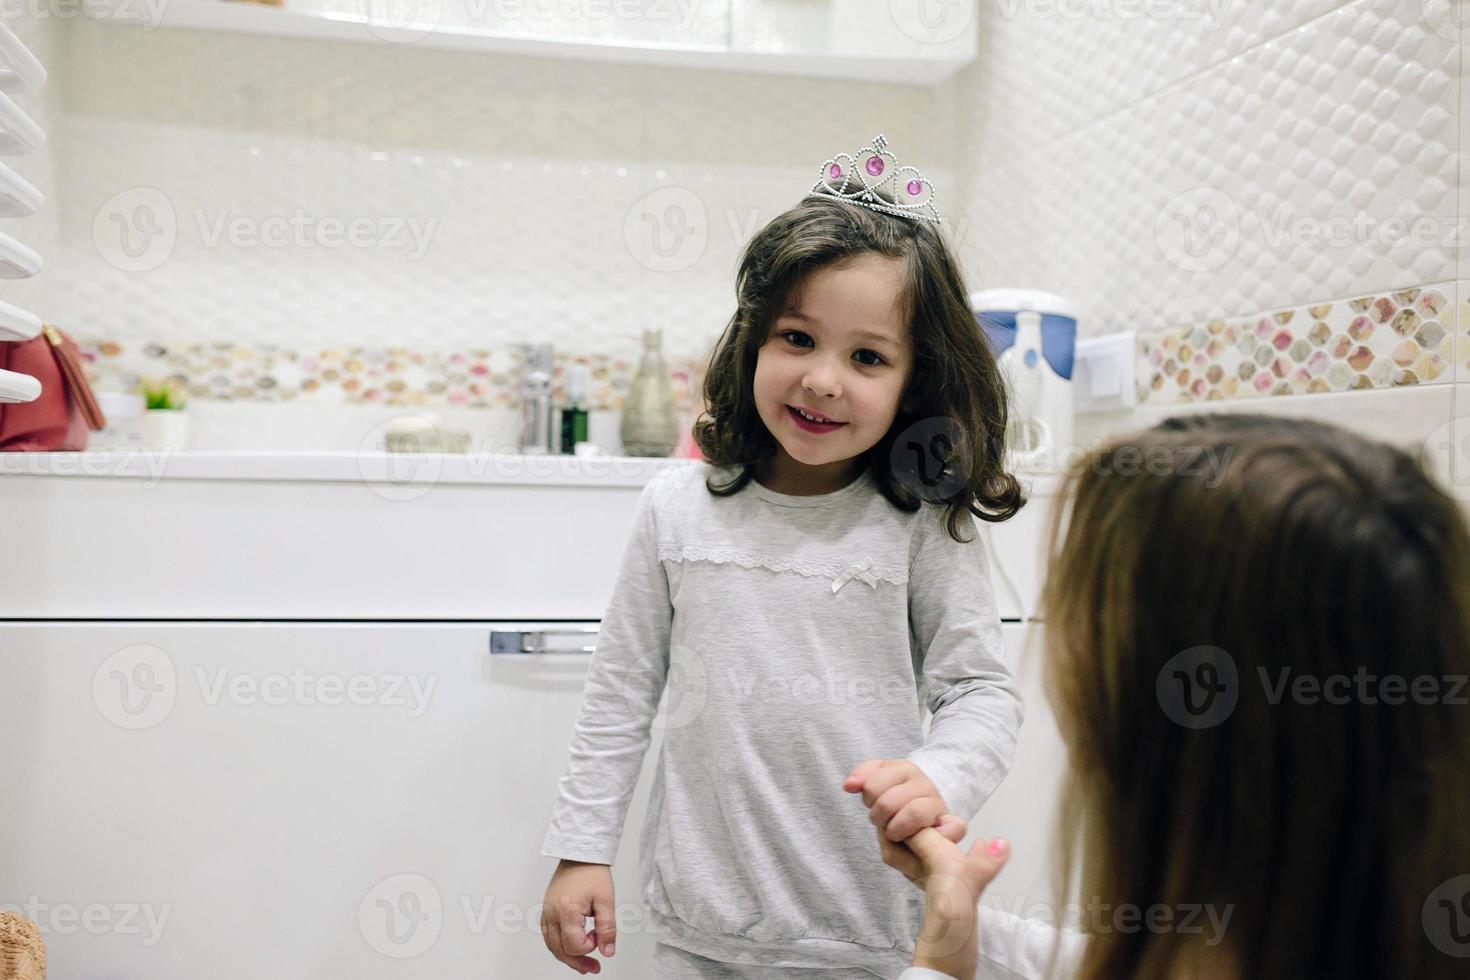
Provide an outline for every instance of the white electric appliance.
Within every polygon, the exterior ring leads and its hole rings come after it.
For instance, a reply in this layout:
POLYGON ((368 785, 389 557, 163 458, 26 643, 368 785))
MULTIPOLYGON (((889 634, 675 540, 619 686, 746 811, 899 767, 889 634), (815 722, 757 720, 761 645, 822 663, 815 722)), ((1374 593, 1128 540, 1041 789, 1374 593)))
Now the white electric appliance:
POLYGON ((1036 290, 1003 288, 983 290, 971 296, 970 304, 993 348, 1011 394, 1010 421, 1006 444, 1017 467, 1048 471, 1057 469, 1062 454, 1071 447, 1073 426, 1072 381, 1076 346, 1077 314, 1072 304, 1061 296, 1036 290))

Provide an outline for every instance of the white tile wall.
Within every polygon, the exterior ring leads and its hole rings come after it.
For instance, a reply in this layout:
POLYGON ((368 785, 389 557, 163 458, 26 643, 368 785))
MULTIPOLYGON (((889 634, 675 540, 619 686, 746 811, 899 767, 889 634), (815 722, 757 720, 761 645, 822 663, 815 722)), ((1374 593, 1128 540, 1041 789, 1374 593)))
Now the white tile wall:
MULTIPOLYGON (((133 341, 145 338, 247 339, 273 343, 490 346, 537 338, 565 350, 599 350, 633 356, 643 326, 662 326, 670 357, 698 357, 713 343, 733 307, 733 274, 739 250, 754 230, 806 193, 822 160, 885 131, 902 156, 947 146, 946 119, 911 108, 928 94, 915 88, 650 69, 390 47, 132 28, 81 19, 66 26, 70 70, 63 79, 65 168, 59 218, 62 254, 42 285, 50 317, 81 332, 133 341), (323 245, 321 236, 280 247, 212 235, 222 221, 260 228, 297 215, 363 222, 365 247, 323 245), (134 252, 142 248, 144 227, 172 228, 139 256, 121 250, 124 225, 134 252), (659 224, 665 255, 651 250, 651 230, 659 224), (424 245, 390 233, 401 221, 424 245)), ((939 187, 953 186, 942 158, 923 161, 939 187)))
POLYGON ((981 58, 961 76, 959 165, 968 177, 967 261, 983 285, 1028 285, 1054 289, 1080 302, 1085 333, 1154 329, 1453 278, 1464 256, 1451 237, 1459 215, 1464 118, 1459 36, 1434 15, 1436 0, 1315 0, 1287 5, 1228 1, 1145 5, 1034 0, 995 0, 981 5, 981 58), (1280 223, 1300 219, 1330 233, 1332 221, 1370 225, 1336 246, 1280 223), (1421 222, 1429 242, 1396 244, 1384 221, 1421 222), (1107 10, 1174 9, 1172 18, 1108 16, 1107 10), (1058 10, 1104 11, 1078 18, 1058 10))
MULTIPOLYGON (((1470 255, 1451 236, 1470 215, 1470 84, 1451 0, 1304 0, 1290 5, 1226 0, 1133 4, 1072 0, 975 0, 980 57, 953 81, 933 89, 497 57, 402 46, 351 45, 47 20, 26 40, 46 44, 54 81, 46 105, 55 158, 20 162, 57 203, 25 233, 48 253, 48 272, 7 292, 78 332, 131 342, 155 338, 233 339, 292 344, 491 346, 532 338, 631 357, 642 326, 663 326, 670 357, 699 357, 728 318, 737 252, 755 228, 805 193, 819 160, 881 132, 932 176, 973 286, 1025 284, 1060 291, 1081 303, 1084 333, 1161 328, 1470 276, 1470 255), (1423 247, 1389 244, 1373 233, 1339 248, 1294 233, 1276 241, 1273 220, 1439 220, 1446 238, 1423 247), (220 220, 250 227, 294 217, 364 222, 364 245, 264 244, 209 238, 220 220), (138 246, 145 226, 172 228, 139 257, 122 251, 124 228, 138 246), (1224 222, 1212 228, 1201 205, 1215 205, 1224 222)), ((786 0, 758 12, 724 0, 700 6, 701 39, 731 32, 771 47, 790 26, 842 15, 786 0)))

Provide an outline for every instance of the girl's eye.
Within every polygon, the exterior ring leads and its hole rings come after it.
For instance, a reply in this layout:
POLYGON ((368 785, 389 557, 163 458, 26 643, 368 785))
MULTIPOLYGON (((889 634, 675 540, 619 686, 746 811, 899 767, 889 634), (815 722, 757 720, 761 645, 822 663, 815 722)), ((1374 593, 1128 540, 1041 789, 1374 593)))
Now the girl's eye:
MULTIPOLYGON (((866 349, 862 349, 855 353, 854 357, 871 356, 874 360, 870 361, 862 360, 858 362, 864 366, 875 367, 887 362, 883 357, 874 351, 866 349)), ((783 331, 778 336, 786 339, 795 346, 802 347, 806 345, 793 338, 800 338, 800 341, 810 341, 810 337, 802 331, 783 331)))

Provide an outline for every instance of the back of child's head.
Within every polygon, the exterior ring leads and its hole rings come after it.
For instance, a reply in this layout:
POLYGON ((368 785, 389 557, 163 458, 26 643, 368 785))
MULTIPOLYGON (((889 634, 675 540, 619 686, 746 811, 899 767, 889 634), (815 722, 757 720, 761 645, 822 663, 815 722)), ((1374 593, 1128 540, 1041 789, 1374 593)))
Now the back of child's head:
POLYGON ((1182 930, 1104 928, 1093 941, 1084 977, 1176 978, 1217 954, 1225 968, 1195 974, 1267 980, 1313 976, 1383 978, 1464 976, 1465 965, 1433 935, 1431 894, 1449 879, 1470 873, 1470 714, 1463 680, 1470 671, 1470 541, 1462 512, 1409 455, 1326 424, 1252 416, 1204 416, 1175 420, 1095 449, 1070 477, 1054 530, 1052 568, 1045 598, 1048 691, 1069 749, 1061 876, 1069 881, 1079 846, 1082 891, 1102 903, 1171 908, 1213 906, 1232 915, 1218 947, 1182 930))
POLYGON ((1013 516, 1025 502, 1019 483, 1005 468, 1006 392, 999 368, 969 305, 963 276, 940 227, 932 222, 888 214, 826 196, 812 195, 766 224, 744 248, 736 279, 737 308, 717 344, 705 378, 705 415, 695 425, 695 438, 706 460, 718 466, 744 466, 736 480, 711 492, 726 494, 738 491, 752 478, 752 467, 776 452, 776 441, 757 413, 752 392, 758 354, 775 320, 811 273, 870 252, 903 260, 903 309, 913 353, 912 372, 898 413, 886 437, 866 453, 865 465, 886 497, 902 510, 917 511, 921 500, 948 505, 948 530, 959 539, 964 513, 997 522, 1013 516), (950 476, 921 483, 907 473, 916 452, 927 464, 942 456, 950 476))

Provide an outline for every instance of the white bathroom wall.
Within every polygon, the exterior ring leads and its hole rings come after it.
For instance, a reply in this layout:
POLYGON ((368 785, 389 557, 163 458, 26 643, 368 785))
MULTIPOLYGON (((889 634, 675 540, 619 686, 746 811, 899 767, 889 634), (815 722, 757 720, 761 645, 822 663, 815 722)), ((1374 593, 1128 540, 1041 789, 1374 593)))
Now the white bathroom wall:
POLYGON ((1078 302, 1082 335, 1137 330, 1138 410, 1079 418, 1076 435, 1083 444, 1190 407, 1310 415, 1337 420, 1417 450, 1470 500, 1470 162, 1470 80, 1465 69, 1470 7, 1455 0, 1304 0, 1289 4, 1220 0, 1117 3, 1101 0, 979 0, 979 59, 956 78, 957 150, 969 225, 964 258, 980 285, 1022 285, 1054 290, 1078 302))
MULTIPOLYGON (((703 354, 733 310, 733 273, 739 249, 755 229, 806 193, 823 158, 857 148, 882 129, 898 147, 930 154, 948 142, 943 112, 912 113, 913 87, 609 65, 431 50, 412 45, 348 44, 131 27, 80 18, 68 25, 69 70, 59 133, 67 154, 60 229, 66 256, 43 287, 52 316, 86 334, 126 342, 188 339, 318 347, 340 345, 464 348, 542 340, 565 350, 636 353, 640 329, 661 326, 671 357, 703 354), (300 214, 307 231, 281 248, 230 235, 231 221, 248 230, 300 214), (373 244, 325 246, 310 221, 365 221, 373 244)), ((924 161, 944 181, 943 158, 924 161)))
MULTIPOLYGON (((1139 330, 1140 396, 1153 404, 1470 382, 1466 81, 1462 28, 1451 0, 1309 0, 1291 5, 1225 0, 1134 3, 1070 0, 975 0, 944 8, 976 32, 979 58, 951 81, 934 87, 857 83, 469 54, 413 45, 327 43, 102 23, 87 15, 45 24, 54 72, 49 111, 56 171, 46 274, 12 293, 84 339, 103 387, 130 387, 144 374, 174 375, 196 400, 514 407, 512 342, 540 340, 594 364, 599 407, 617 408, 644 326, 662 327, 681 405, 698 379, 695 366, 728 318, 737 253, 754 229, 804 194, 821 159, 886 132, 900 156, 928 172, 972 286, 1028 285, 1060 291, 1080 303, 1083 334, 1139 330), (321 221, 364 228, 360 244, 333 241, 321 221), (291 220, 300 225, 282 245, 258 240, 291 220), (1398 242, 1392 220, 1419 237, 1398 242)), ((684 35, 780 49, 792 32, 821 33, 856 17, 853 3, 714 1, 696 6, 684 35)), ((525 23, 525 31, 567 31, 567 23, 525 23)))
POLYGON ((1080 303, 1086 334, 1131 329, 1146 331, 1453 280, 1466 248, 1457 231, 1463 118, 1459 35, 1448 0, 1303 0, 1289 4, 1221 0, 1139 3, 1069 0, 984 0, 978 5, 980 58, 958 78, 958 158, 968 192, 970 262, 983 284, 1032 285, 1060 291, 1080 303), (1421 240, 1394 241, 1393 218, 1418 228, 1421 240), (1346 221, 1349 232, 1338 245, 1323 240, 1346 221))

